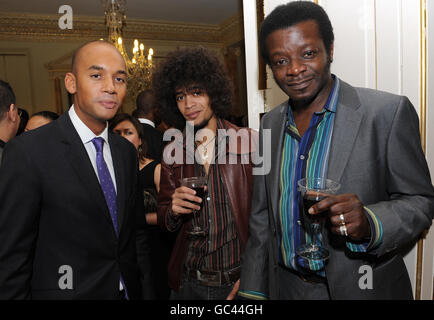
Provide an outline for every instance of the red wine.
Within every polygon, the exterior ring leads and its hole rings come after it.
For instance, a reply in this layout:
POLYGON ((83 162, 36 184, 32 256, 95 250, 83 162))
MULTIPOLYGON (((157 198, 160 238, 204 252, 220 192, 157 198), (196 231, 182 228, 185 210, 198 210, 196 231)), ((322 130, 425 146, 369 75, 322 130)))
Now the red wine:
POLYGON ((317 214, 312 214, 308 213, 308 211, 310 207, 324 199, 326 197, 318 195, 316 196, 309 195, 309 196, 305 195, 303 198, 303 205, 304 215, 313 222, 318 222, 326 218, 328 214, 328 210, 317 214))
MULTIPOLYGON (((191 189, 195 190, 196 194, 195 196, 196 196, 202 199, 202 200, 204 199, 205 191, 205 186, 201 186, 197 187, 191 187, 191 189)), ((202 208, 203 201, 200 203, 195 202, 193 201, 189 201, 200 206, 200 211, 202 208)))

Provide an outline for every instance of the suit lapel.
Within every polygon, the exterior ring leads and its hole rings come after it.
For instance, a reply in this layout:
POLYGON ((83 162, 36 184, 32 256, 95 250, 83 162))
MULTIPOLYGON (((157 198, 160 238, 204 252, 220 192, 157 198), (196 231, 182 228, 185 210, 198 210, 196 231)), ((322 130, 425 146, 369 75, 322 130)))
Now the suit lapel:
POLYGON ((125 198, 125 190, 123 186, 125 186, 125 167, 124 162, 125 162, 122 158, 121 152, 116 140, 112 138, 112 134, 109 134, 109 140, 114 169, 116 182, 117 192, 117 207, 118 229, 120 234, 121 229, 124 218, 125 209, 124 204, 126 203, 125 198))
POLYGON ((91 163, 87 152, 78 134, 69 117, 68 113, 64 113, 58 120, 58 127, 60 128, 61 136, 61 141, 65 146, 65 158, 70 164, 80 181, 80 185, 83 189, 83 192, 89 195, 89 201, 95 203, 100 208, 99 212, 103 214, 107 222, 113 227, 113 225, 107 205, 104 195, 93 167, 91 163))
POLYGON ((358 110, 360 103, 357 93, 354 88, 341 80, 341 87, 339 95, 336 116, 334 122, 328 170, 327 177, 336 181, 340 181, 346 165, 353 148, 353 146, 359 130, 362 118, 362 114, 358 110))

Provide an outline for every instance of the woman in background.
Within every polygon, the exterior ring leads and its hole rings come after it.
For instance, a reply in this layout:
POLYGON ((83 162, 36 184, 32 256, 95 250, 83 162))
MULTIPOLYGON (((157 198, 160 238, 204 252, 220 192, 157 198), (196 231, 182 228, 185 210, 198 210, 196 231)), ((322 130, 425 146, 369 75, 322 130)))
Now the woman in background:
POLYGON ((113 132, 122 136, 129 140, 135 147, 138 153, 139 163, 139 169, 138 178, 139 188, 143 189, 146 219, 151 235, 152 242, 151 247, 151 259, 154 288, 157 299, 164 300, 168 299, 170 292, 168 285, 167 272, 168 261, 173 241, 173 235, 160 229, 157 225, 157 217, 156 213, 157 205, 157 193, 159 192, 160 174, 160 170, 161 166, 158 161, 146 157, 146 143, 144 138, 143 129, 139 121, 130 115, 125 113, 119 113, 110 122, 109 129, 113 132))
MULTIPOLYGON (((113 132, 122 136, 131 142, 135 147, 138 153, 139 165, 139 187, 149 193, 155 196, 159 192, 160 172, 161 165, 155 160, 146 157, 146 152, 147 146, 144 138, 143 129, 137 119, 126 113, 119 113, 110 122, 109 129, 113 132)), ((146 216, 146 222, 151 225, 156 225, 156 216, 155 209, 150 211, 149 205, 152 205, 152 201, 148 201, 148 207, 145 202, 146 216)), ((154 205, 156 206, 156 200, 154 205)))

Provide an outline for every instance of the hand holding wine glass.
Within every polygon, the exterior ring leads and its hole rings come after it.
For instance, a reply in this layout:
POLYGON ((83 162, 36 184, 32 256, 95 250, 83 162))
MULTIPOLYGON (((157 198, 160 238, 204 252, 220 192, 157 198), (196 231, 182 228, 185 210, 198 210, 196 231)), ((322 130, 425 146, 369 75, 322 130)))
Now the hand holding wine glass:
POLYGON ((325 260, 329 258, 329 253, 327 249, 323 244, 321 240, 321 236, 326 214, 326 210, 312 214, 311 207, 326 199, 331 195, 336 193, 340 187, 339 183, 329 179, 308 177, 299 180, 297 183, 300 194, 301 195, 303 211, 303 218, 307 220, 305 224, 309 226, 310 240, 296 249, 297 254, 301 257, 307 260, 325 260))
POLYGON ((207 230, 204 229, 199 225, 197 217, 197 212, 200 212, 202 208, 203 198, 205 193, 206 187, 206 177, 199 176, 201 177, 195 177, 185 178, 181 180, 181 187, 177 188, 172 196, 172 213, 176 216, 183 214, 193 214, 191 221, 192 228, 187 233, 193 236, 205 236, 207 230))
POLYGON ((176 216, 185 215, 183 214, 189 215, 193 213, 193 210, 200 210, 201 207, 200 204, 202 200, 200 197, 196 196, 196 192, 192 189, 185 186, 181 186, 176 189, 172 196, 172 201, 171 210, 173 215, 176 216))
POLYGON ((354 240, 364 240, 370 238, 370 225, 365 213, 363 204, 355 194, 340 194, 338 195, 330 195, 319 202, 309 207, 309 214, 312 216, 320 216, 326 213, 329 216, 331 224, 331 231, 336 234, 340 235, 344 235, 354 240))

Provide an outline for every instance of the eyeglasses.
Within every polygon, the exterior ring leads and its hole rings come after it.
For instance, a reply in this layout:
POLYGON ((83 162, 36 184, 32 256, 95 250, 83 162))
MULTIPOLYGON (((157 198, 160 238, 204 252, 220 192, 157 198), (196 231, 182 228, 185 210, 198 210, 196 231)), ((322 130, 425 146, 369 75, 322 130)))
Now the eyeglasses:
POLYGON ((18 108, 17 107, 17 112, 20 117, 22 116, 22 110, 18 108))

